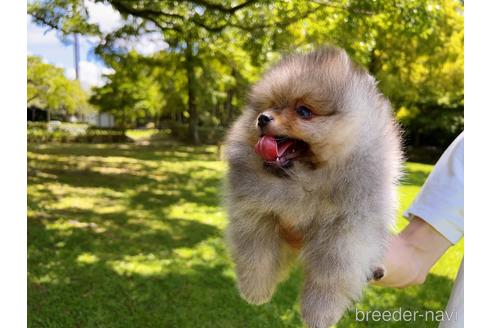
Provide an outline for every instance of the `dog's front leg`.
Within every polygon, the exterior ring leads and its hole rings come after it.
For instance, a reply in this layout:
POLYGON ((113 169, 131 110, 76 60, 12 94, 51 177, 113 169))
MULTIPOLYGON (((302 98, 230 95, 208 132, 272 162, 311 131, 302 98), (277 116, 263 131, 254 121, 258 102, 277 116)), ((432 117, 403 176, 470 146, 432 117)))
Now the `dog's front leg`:
POLYGON ((335 324, 342 316, 349 306, 360 297, 363 289, 367 283, 367 278, 371 273, 372 264, 376 262, 380 257, 384 241, 384 232, 361 226, 343 227, 343 223, 336 227, 318 227, 311 235, 307 236, 301 256, 304 264, 305 272, 301 309, 303 317, 309 327, 326 328, 335 324))
POLYGON ((255 214, 246 217, 242 215, 238 217, 237 213, 230 216, 231 220, 227 230, 227 239, 232 257, 235 263, 238 287, 241 295, 247 302, 254 304, 262 304, 270 300, 275 290, 277 284, 279 280, 280 268, 282 262, 280 237, 276 228, 276 223, 273 217, 265 216, 255 217, 255 214))

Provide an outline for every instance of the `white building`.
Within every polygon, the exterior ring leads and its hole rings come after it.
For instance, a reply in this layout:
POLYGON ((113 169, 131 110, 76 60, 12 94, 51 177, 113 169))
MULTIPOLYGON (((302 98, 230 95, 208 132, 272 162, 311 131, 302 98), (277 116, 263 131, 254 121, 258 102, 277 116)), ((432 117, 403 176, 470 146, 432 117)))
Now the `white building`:
POLYGON ((106 128, 111 128, 115 126, 115 122, 114 117, 112 114, 108 113, 89 113, 91 114, 86 114, 85 118, 86 122, 93 126, 101 127, 106 128))

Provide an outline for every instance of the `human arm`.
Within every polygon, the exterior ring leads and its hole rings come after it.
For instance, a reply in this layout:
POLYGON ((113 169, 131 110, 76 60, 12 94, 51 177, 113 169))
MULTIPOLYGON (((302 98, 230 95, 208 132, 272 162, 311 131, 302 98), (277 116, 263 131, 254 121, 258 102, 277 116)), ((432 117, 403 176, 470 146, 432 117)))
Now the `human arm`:
POLYGON ((380 286, 402 288, 414 285, 422 284, 431 268, 442 255, 453 244, 424 220, 419 217, 414 217, 403 231, 397 235, 391 237, 390 243, 383 264, 385 272, 383 277, 379 280, 372 283, 380 286))
POLYGON ((403 215, 411 220, 408 226, 399 234, 391 238, 384 262, 386 272, 380 280, 374 283, 378 285, 389 287, 405 287, 417 284, 423 283, 429 271, 434 264, 450 246, 458 242, 464 234, 464 208, 463 204, 464 186, 463 172, 464 162, 464 136, 462 132, 448 148, 441 157, 410 208, 403 215))

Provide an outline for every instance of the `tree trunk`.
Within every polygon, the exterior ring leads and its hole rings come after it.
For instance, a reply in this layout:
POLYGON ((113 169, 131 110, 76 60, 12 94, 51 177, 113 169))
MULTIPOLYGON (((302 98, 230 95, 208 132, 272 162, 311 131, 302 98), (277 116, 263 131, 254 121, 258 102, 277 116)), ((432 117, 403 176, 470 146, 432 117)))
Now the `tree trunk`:
POLYGON ((215 103, 212 107, 211 109, 211 113, 212 117, 217 117, 217 111, 218 105, 218 101, 215 101, 215 103))
POLYGON ((234 90, 233 89, 229 89, 227 92, 227 97, 224 106, 225 111, 227 116, 226 120, 226 124, 227 126, 231 124, 233 119, 233 111, 232 102, 234 94, 234 90))
POLYGON ((192 42, 187 39, 186 45, 185 56, 185 60, 187 76, 188 102, 188 112, 190 116, 189 121, 189 132, 190 136, 195 144, 200 144, 200 140, 198 132, 198 116, 196 107, 195 90, 196 84, 194 72, 194 68, 192 48, 192 42))
POLYGON ((126 109, 123 109, 123 113, 122 122, 123 129, 126 129, 127 125, 127 120, 126 109))

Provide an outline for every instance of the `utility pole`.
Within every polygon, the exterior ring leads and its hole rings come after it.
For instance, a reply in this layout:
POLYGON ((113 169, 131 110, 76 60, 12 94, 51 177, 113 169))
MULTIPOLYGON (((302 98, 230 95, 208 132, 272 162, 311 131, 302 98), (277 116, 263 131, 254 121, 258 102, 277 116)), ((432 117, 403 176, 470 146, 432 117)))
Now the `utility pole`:
MULTIPOLYGON (((75 79, 78 81, 80 81, 80 73, 79 68, 80 54, 79 41, 79 37, 78 33, 74 33, 74 54, 75 74, 75 79)), ((80 113, 78 113, 76 114, 79 119, 81 118, 80 113)), ((66 115, 68 118, 68 113, 66 115)))
POLYGON ((80 79, 79 72, 79 63, 80 57, 79 42, 79 38, 78 33, 74 33, 74 56, 75 68, 75 72, 76 80, 78 80, 80 79))

